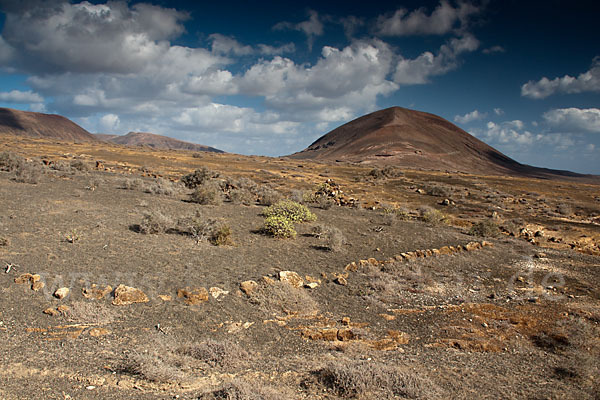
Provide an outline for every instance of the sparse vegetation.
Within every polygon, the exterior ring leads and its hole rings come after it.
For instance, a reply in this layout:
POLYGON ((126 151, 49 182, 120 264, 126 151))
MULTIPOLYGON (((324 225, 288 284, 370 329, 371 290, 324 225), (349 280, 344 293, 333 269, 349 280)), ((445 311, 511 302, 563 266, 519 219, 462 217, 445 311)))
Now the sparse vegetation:
POLYGON ((473 225, 469 230, 469 234, 474 236, 489 237, 497 237, 500 232, 499 226, 493 221, 488 219, 479 222, 473 225))
POLYGON ((276 203, 281 200, 283 196, 277 191, 273 189, 266 186, 260 186, 257 190, 258 203, 261 205, 270 206, 276 203))
POLYGON ((140 233, 147 234, 151 234, 164 233, 169 231, 173 229, 175 225, 173 219, 169 217, 157 210, 144 213, 142 221, 139 225, 138 229, 140 233))
POLYGON ((189 189, 194 189, 202 185, 211 179, 219 177, 220 174, 205 167, 196 170, 192 173, 186 175, 181 178, 181 182, 189 189))
POLYGON ((229 197, 232 203, 237 204, 247 205, 251 205, 255 203, 255 196, 248 190, 244 188, 238 188, 230 190, 229 197))
POLYGON ((266 312, 270 315, 277 313, 308 315, 314 315, 319 309, 318 304, 305 289, 295 287, 286 282, 276 281, 270 284, 262 284, 251 296, 251 301, 262 308, 266 312))
POLYGON ((383 168, 375 168, 370 171, 367 175, 368 178, 377 179, 391 178, 395 178, 405 175, 399 168, 391 166, 387 166, 383 168))
POLYGON ((185 345, 178 349, 178 352, 185 355, 201 361, 212 367, 224 368, 229 369, 243 364, 248 358, 249 354, 237 344, 227 340, 219 341, 209 339, 201 342, 185 345))
POLYGON ((74 160, 70 162, 70 167, 76 171, 85 172, 89 171, 90 169, 89 165, 83 161, 79 160, 74 160))
POLYGON ((80 240, 81 239, 81 235, 78 233, 76 229, 72 229, 72 230, 65 234, 65 240, 70 243, 74 243, 80 240))
POLYGON ((423 207, 419 210, 421 218, 423 221, 434 225, 448 223, 448 217, 444 213, 439 210, 429 207, 423 207))
POLYGON ((206 218, 200 210, 196 210, 193 216, 180 219, 177 223, 177 228, 180 233, 190 235, 198 244, 202 242, 207 241, 217 246, 222 245, 233 245, 231 228, 222 220, 211 218, 206 218))
POLYGON ((255 380, 251 382, 240 378, 236 378, 222 384, 220 388, 212 392, 202 395, 199 399, 206 400, 215 400, 219 399, 238 400, 278 400, 289 397, 269 386, 261 383, 255 380))
POLYGON ((316 220, 316 216, 304 205, 288 200, 283 200, 271 206, 270 206, 263 211, 263 215, 266 217, 281 217, 292 222, 308 222, 316 220))
POLYGON ((417 375, 414 371, 402 369, 373 361, 348 361, 329 363, 326 367, 316 372, 322 383, 337 394, 346 398, 351 398, 368 394, 372 396, 379 394, 398 396, 409 398, 433 398, 429 396, 436 395, 435 384, 417 375))
POLYGON ((0 246, 8 246, 10 243, 9 239, 5 237, 0 237, 0 246))
POLYGON ((195 187, 194 192, 190 196, 190 200, 191 202, 203 205, 218 205, 222 203, 222 191, 219 185, 215 183, 210 182, 206 182, 202 184, 195 187))
POLYGON ((0 171, 11 172, 22 166, 26 162, 24 158, 14 153, 10 152, 2 152, 0 155, 0 171))
POLYGON ((265 234, 273 236, 277 238, 292 238, 296 237, 297 233, 295 229, 292 221, 283 216, 274 215, 265 218, 264 223, 262 230, 265 234))
POLYGON ((178 193, 178 189, 173 182, 166 180, 162 178, 158 178, 158 179, 150 184, 144 186, 144 191, 147 193, 157 194, 161 195, 172 196, 178 193))
POLYGON ((144 186, 144 181, 140 178, 125 178, 121 183, 120 188, 128 190, 142 190, 144 186))

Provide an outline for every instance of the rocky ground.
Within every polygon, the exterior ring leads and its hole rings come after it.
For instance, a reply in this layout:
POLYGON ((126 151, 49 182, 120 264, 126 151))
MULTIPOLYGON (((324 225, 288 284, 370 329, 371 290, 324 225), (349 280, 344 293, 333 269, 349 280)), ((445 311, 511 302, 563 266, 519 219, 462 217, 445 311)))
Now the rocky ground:
POLYGON ((543 181, 442 172, 404 171, 338 163, 324 164, 231 155, 158 151, 96 144, 68 144, 6 137, 0 143, 0 248, 0 360, 0 397, 8 399, 74 399, 99 398, 179 399, 440 398, 595 398, 599 397, 600 331, 599 217, 600 193, 598 186, 562 181, 543 181), (317 220, 295 224, 295 238, 273 238, 262 231, 266 206, 283 196, 305 203, 317 220), (182 184, 182 176, 202 167, 212 171, 201 193, 182 184))

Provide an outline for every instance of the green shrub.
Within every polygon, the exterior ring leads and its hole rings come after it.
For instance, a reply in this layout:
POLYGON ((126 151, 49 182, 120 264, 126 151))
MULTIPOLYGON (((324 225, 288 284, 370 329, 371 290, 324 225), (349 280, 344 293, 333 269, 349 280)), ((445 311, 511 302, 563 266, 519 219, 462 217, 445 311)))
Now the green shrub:
POLYGON ((292 221, 283 216, 272 215, 274 216, 269 216, 265 219, 263 228, 263 232, 269 235, 280 238, 294 238, 297 234, 294 228, 292 221))
POLYGON ((189 189, 194 189, 199 186, 202 185, 210 179, 219 177, 220 174, 205 167, 201 168, 196 170, 192 173, 186 175, 181 178, 181 182, 189 189))
POLYGON ((316 216, 305 206, 290 200, 282 200, 264 210, 262 214, 266 217, 271 217, 275 216, 284 218, 292 222, 307 222, 316 220, 316 216))
POLYGON ((472 226, 469 231, 469 234, 474 236, 489 237, 494 237, 498 236, 499 232, 499 226, 494 222, 490 220, 484 220, 472 226))

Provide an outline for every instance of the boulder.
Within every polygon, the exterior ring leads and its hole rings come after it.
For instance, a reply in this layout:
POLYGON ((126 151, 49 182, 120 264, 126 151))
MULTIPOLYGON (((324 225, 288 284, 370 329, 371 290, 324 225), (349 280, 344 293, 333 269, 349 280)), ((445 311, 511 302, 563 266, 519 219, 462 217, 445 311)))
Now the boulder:
POLYGON ((294 287, 299 288, 300 288, 304 285, 304 281, 303 280, 298 273, 297 273, 293 271, 280 271, 279 274, 279 280, 287 283, 294 287))
POLYGON ((148 297, 139 289, 127 286, 121 284, 114 290, 114 298, 112 302, 113 305, 129 305, 135 303, 145 303, 149 301, 148 297))
POLYGON ((209 300, 209 294, 206 288, 202 287, 197 288, 193 288, 186 287, 186 288, 177 290, 177 298, 183 298, 186 304, 191 305, 196 305, 209 300))
POLYGON ((54 293, 54 296, 59 299, 62 299, 68 296, 70 291, 70 289, 66 287, 60 287, 62 288, 58 288, 54 293))
POLYGON ((240 284, 240 290, 244 293, 249 296, 250 295, 257 289, 258 285, 259 284, 255 281, 251 280, 248 280, 241 283, 240 284))

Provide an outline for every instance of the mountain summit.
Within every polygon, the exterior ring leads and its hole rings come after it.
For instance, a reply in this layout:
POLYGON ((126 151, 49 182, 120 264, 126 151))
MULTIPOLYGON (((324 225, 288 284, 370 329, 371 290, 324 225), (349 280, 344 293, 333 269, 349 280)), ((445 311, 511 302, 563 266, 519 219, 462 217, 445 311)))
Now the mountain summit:
POLYGON ((80 142, 96 142, 99 140, 90 133, 72 121, 60 115, 24 111, 7 108, 0 108, 0 134, 11 134, 19 136, 37 137, 80 142))
POLYGON ((130 132, 127 134, 121 136, 117 135, 95 134, 100 139, 109 142, 129 146, 147 146, 159 149, 187 150, 192 151, 201 151, 223 153, 223 151, 215 148, 199 144, 179 140, 169 137, 152 133, 144 132, 130 132))
POLYGON ((331 131, 317 140, 304 150, 293 154, 288 157, 300 159, 335 160, 372 164, 393 165, 406 168, 422 168, 430 170, 447 170, 481 174, 504 174, 546 177, 550 175, 577 176, 581 175, 564 171, 559 171, 533 167, 519 163, 486 144, 450 122, 434 114, 397 107, 391 107, 362 116, 331 131))

